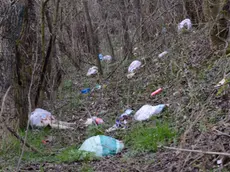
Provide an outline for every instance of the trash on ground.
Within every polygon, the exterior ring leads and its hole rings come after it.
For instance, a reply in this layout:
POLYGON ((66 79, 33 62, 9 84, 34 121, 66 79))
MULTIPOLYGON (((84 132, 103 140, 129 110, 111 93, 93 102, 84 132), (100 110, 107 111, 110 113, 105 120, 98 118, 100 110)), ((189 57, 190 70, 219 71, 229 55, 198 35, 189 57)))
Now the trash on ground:
POLYGON ((128 73, 133 73, 134 72, 141 67, 141 63, 142 65, 141 61, 137 60, 133 61, 129 66, 128 69, 128 73))
POLYGON ((136 113, 135 112, 134 119, 138 121, 143 121, 148 119, 154 115, 156 115, 162 112, 162 111, 165 107, 167 105, 163 104, 162 104, 155 106, 150 105, 146 104, 147 105, 143 105, 136 113))
POLYGON ((131 113, 132 115, 133 111, 132 109, 127 109, 123 114, 122 113, 118 119, 117 117, 115 124, 113 126, 106 130, 106 132, 109 132, 114 131, 120 128, 122 129, 126 129, 127 127, 126 125, 131 118, 131 113))
POLYGON ((81 90, 82 95, 83 94, 86 94, 90 92, 90 88, 88 88, 81 90))
POLYGON ((88 152, 92 152, 96 154, 95 155, 99 157, 111 155, 114 155, 120 152, 121 152, 124 147, 124 143, 123 142, 108 136, 100 135, 96 136, 91 137, 84 141, 84 142, 79 149, 79 150, 83 150, 88 152))
POLYGON ((178 32, 188 31, 191 30, 192 26, 192 24, 191 20, 187 18, 188 19, 185 19, 178 24, 178 32))
POLYGON ((223 163, 222 159, 218 160, 217 161, 217 165, 221 165, 223 163))
POLYGON ((94 124, 99 125, 104 123, 103 119, 93 116, 92 118, 88 118, 84 124, 86 125, 84 126, 88 126, 94 124))
POLYGON ((96 66, 92 66, 94 67, 89 68, 87 74, 87 76, 96 75, 98 72, 98 67, 96 66))
POLYGON ((168 54, 168 53, 169 52, 165 51, 161 53, 157 56, 160 58, 161 58, 168 54))
POLYGON ((136 46, 133 50, 133 55, 136 56, 138 55, 139 48, 137 47, 136 46))
POLYGON ((56 120, 54 116, 49 112, 45 110, 40 108, 36 108, 31 114, 29 117, 29 121, 32 128, 35 127, 43 127, 50 126, 51 128, 64 129, 75 129, 70 126, 72 126, 76 124, 74 123, 70 123, 62 121, 60 121, 56 120))
POLYGON ((112 56, 108 55, 104 55, 106 56, 103 56, 103 61, 111 61, 112 60, 112 56))
POLYGON ((128 75, 127 73, 127 78, 130 79, 136 74, 134 73, 129 73, 128 75))
POLYGON ((224 85, 226 83, 226 79, 224 78, 216 85, 215 86, 215 87, 219 87, 224 85))
POLYGON ((52 136, 48 136, 45 140, 42 140, 42 143, 45 144, 51 143, 54 139, 56 137, 52 136))
POLYGON ((100 60, 103 60, 103 56, 104 55, 100 54, 98 56, 100 60))
POLYGON ((101 89, 103 87, 101 85, 97 84, 95 87, 95 89, 101 89))
POLYGON ((150 94, 152 95, 150 96, 156 96, 154 95, 161 93, 159 92, 163 92, 161 91, 164 89, 160 88, 158 89, 150 94))

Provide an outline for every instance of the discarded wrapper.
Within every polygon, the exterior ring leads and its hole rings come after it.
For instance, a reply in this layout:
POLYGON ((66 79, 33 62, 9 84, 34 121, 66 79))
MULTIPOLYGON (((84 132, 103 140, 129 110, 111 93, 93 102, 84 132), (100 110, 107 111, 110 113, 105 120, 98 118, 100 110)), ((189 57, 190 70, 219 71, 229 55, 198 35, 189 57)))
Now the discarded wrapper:
POLYGON ((103 119, 99 118, 94 116, 95 117, 90 118, 89 117, 85 123, 84 123, 86 126, 91 125, 94 123, 94 124, 99 125, 104 123, 103 119))
POLYGON ((163 92, 161 91, 164 89, 160 88, 158 89, 150 94, 152 95, 150 96, 156 96, 154 95, 161 93, 159 92, 163 92))
POLYGON ((226 83, 226 79, 224 78, 216 85, 215 86, 215 87, 219 87, 225 84, 226 83))

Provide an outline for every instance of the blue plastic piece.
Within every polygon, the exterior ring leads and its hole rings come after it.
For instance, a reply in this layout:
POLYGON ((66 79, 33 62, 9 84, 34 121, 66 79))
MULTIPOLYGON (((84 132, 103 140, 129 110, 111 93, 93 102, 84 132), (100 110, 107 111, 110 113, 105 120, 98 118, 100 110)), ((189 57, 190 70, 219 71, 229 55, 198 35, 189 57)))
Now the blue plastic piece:
POLYGON ((82 95, 83 94, 86 94, 90 92, 90 88, 88 88, 81 90, 82 95))
POLYGON ((98 56, 100 60, 103 60, 103 56, 104 55, 100 54, 98 56))

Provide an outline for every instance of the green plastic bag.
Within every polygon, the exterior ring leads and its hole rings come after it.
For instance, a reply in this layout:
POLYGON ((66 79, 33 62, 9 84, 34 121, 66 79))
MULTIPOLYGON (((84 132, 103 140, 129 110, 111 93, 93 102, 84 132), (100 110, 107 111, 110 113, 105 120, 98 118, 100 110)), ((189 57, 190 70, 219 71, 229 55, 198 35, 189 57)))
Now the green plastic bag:
POLYGON ((81 146, 79 150, 82 150, 95 153, 95 155, 101 157, 103 156, 114 155, 120 152, 124 147, 124 146, 123 142, 115 139, 111 137, 102 135, 97 135, 99 136, 95 136, 91 137, 84 141, 84 142, 81 146))

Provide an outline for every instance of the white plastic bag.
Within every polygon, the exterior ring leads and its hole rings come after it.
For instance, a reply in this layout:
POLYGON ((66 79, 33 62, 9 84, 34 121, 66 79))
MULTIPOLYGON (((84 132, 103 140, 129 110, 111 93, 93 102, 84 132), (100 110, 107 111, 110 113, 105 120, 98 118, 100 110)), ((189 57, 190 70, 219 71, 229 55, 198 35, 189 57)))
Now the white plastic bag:
POLYGON ((140 68, 142 63, 138 60, 136 60, 134 61, 130 64, 128 69, 128 73, 132 73, 136 70, 140 68))
POLYGON ((169 52, 165 51, 161 53, 157 56, 160 58, 161 58, 168 54, 168 53, 169 52))
POLYGON ((154 115, 156 115, 162 112, 162 111, 165 107, 166 106, 165 104, 161 104, 156 106, 148 105, 148 104, 143 106, 135 113, 134 118, 135 120, 139 121, 143 121, 148 119, 154 115))
POLYGON ((178 24, 178 32, 182 32, 183 30, 187 30, 187 31, 191 30, 192 26, 192 24, 191 20, 187 18, 188 19, 185 19, 178 24))
POLYGON ((79 150, 83 150, 88 152, 92 152, 96 154, 95 155, 99 157, 111 155, 114 155, 120 152, 124 147, 124 146, 123 142, 115 139, 111 137, 102 135, 97 135, 99 136, 95 136, 91 137, 84 141, 84 142, 79 149, 79 150))
POLYGON ((104 57, 103 55, 103 59, 102 57, 103 61, 111 61, 112 59, 113 58, 109 55, 105 55, 104 57))
POLYGON ((61 121, 56 120, 54 116, 49 112, 45 110, 40 108, 36 108, 31 114, 29 117, 29 120, 31 127, 39 127, 37 128, 49 126, 52 128, 63 129, 73 129, 75 128, 70 127, 75 125, 75 123, 72 123, 61 121))
POLYGON ((87 73, 87 77, 88 76, 94 75, 98 73, 98 67, 96 66, 92 66, 94 67, 89 68, 87 73))
POLYGON ((45 110, 40 108, 36 108, 31 114, 29 117, 30 124, 31 126, 40 127, 44 127, 50 124, 54 121, 55 121, 54 115, 53 117, 51 114, 51 113, 45 110))

